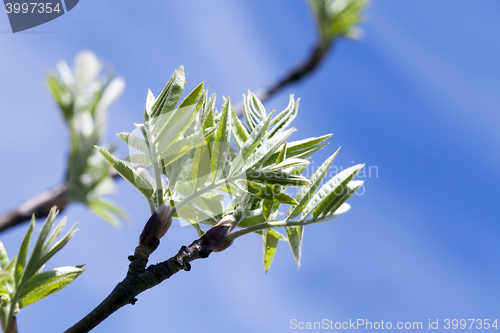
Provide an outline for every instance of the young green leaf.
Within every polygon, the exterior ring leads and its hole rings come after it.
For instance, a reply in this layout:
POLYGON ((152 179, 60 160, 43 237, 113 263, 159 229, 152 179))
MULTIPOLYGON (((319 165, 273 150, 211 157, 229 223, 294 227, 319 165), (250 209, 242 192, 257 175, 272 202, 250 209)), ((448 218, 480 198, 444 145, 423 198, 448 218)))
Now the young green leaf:
POLYGON ((329 169, 339 150, 338 150, 328 158, 318 169, 310 178, 311 185, 302 187, 298 194, 296 195, 295 199, 299 204, 295 206, 290 206, 287 212, 286 216, 286 220, 292 219, 298 216, 304 209, 309 201, 321 184, 329 169))
POLYGON ((125 81, 122 77, 118 77, 112 79, 105 87, 93 111, 94 122, 96 130, 102 135, 104 133, 106 117, 108 108, 120 97, 123 92, 125 88, 125 81))
MULTIPOLYGON (((3 293, 1 290, 4 286, 3 287, 4 282, 10 278, 11 278, 12 274, 12 271, 10 270, 4 270, 6 271, 1 270, 0 273, 0 297, 3 293)), ((8 290, 5 288, 5 294, 8 294, 8 290)))
POLYGON ((50 211, 49 214, 42 227, 37 238, 35 245, 31 254, 29 262, 26 266, 25 275, 29 277, 36 273, 44 263, 40 262, 40 259, 44 252, 43 246, 44 246, 46 239, 49 235, 49 233, 52 228, 55 219, 58 214, 58 210, 56 206, 53 206, 50 211))
MULTIPOLYGON (((223 207, 222 200, 220 199, 213 199, 202 197, 201 197, 194 200, 192 202, 210 216, 215 217, 221 215, 223 212, 223 207)), ((223 196, 222 199, 224 198, 223 196)))
MULTIPOLYGON (((205 142, 205 138, 201 132, 197 132, 188 137, 179 139, 162 152, 160 152, 160 158, 162 159, 164 167, 170 164, 186 154, 199 146, 203 146, 205 142)), ((214 127, 211 131, 215 131, 214 127)), ((206 133, 209 135, 211 133, 206 133)))
POLYGON ((257 183, 250 181, 246 181, 246 186, 247 187, 243 186, 243 190, 247 192, 253 196, 265 200, 274 201, 286 204, 296 205, 297 203, 293 198, 282 192, 275 190, 277 189, 268 185, 261 185, 257 183))
POLYGON ((231 114, 230 109, 231 107, 229 98, 225 103, 221 114, 221 118, 216 132, 212 148, 212 169, 215 175, 214 180, 218 179, 219 176, 223 171, 226 164, 230 141, 231 114))
POLYGON ((20 284, 23 277, 26 262, 27 258, 30 241, 31 236, 34 228, 35 222, 35 216, 33 215, 29 228, 21 244, 16 261, 15 266, 14 276, 16 284, 20 284))
POLYGON ((180 65, 179 69, 175 70, 172 76, 160 95, 159 95, 151 109, 151 114, 150 118, 154 119, 154 118, 172 111, 176 109, 175 108, 182 95, 185 85, 185 78, 184 67, 180 65))
POLYGON ((295 103, 294 100, 293 95, 290 95, 290 101, 288 107, 274 119, 278 119, 278 121, 273 120, 273 124, 276 124, 269 133, 269 137, 273 137, 273 136, 287 128, 295 118, 297 114, 299 105, 300 98, 295 103))
POLYGON ((243 113, 245 120, 246 123, 250 130, 251 131, 255 130, 254 129, 260 121, 258 117, 253 112, 250 103, 250 92, 248 92, 248 95, 243 94, 243 113))
POLYGON ((119 222, 116 216, 118 216, 123 219, 127 219, 128 216, 119 207, 112 203, 106 200, 102 199, 97 199, 89 202, 88 205, 92 212, 93 212, 104 220, 110 224, 115 227, 119 227, 119 222))
POLYGON ((61 110, 66 121, 68 122, 72 119, 73 115, 73 97, 71 93, 64 85, 60 84, 56 76, 51 73, 47 78, 47 85, 52 95, 59 106, 61 110))
MULTIPOLYGON (((329 215, 336 214, 338 210, 344 202, 348 199, 363 185, 364 181, 350 181, 347 185, 338 196, 336 196, 334 200, 332 200, 326 209, 322 212, 317 215, 318 218, 329 215)), ((314 217, 314 210, 313 215, 314 217)))
MULTIPOLYGON (((66 234, 46 251, 45 250, 43 254, 40 258, 39 261, 40 267, 46 263, 51 257, 61 250, 74 235, 75 234, 77 230, 74 230, 76 223, 75 223, 66 234)), ((49 245, 51 244, 46 244, 49 245)))
POLYGON ((20 294, 19 303, 19 307, 22 308, 34 302, 50 295, 62 289, 78 277, 84 270, 79 266, 70 266, 66 267, 61 267, 34 275, 25 285, 20 294))
POLYGON ((257 209, 246 212, 245 217, 239 222, 238 227, 244 228, 250 226, 262 223, 266 221, 266 219, 263 215, 262 209, 257 209))
POLYGON ((360 164, 342 171, 322 186, 309 202, 302 213, 301 218, 303 220, 313 211, 313 218, 315 218, 325 211, 335 198, 339 195, 341 195, 344 189, 351 180, 359 171, 364 165, 360 164))
POLYGON ((149 200, 152 196, 154 191, 149 182, 143 178, 140 174, 123 162, 114 156, 105 149, 100 147, 96 147, 99 151, 104 157, 117 171, 121 176, 129 182, 135 187, 149 200))
POLYGON ((240 170, 240 169, 255 151, 258 145, 262 144, 262 141, 266 134, 270 124, 271 118, 273 113, 271 113, 262 120, 254 129, 247 140, 242 144, 240 151, 236 158, 233 160, 229 175, 231 175, 240 170))
POLYGON ((256 166, 262 164, 270 158, 275 161, 280 152, 277 152, 276 158, 272 159, 271 157, 280 147, 295 130, 295 127, 278 134, 271 138, 267 140, 249 156, 245 163, 241 169, 243 171, 250 170, 256 166))
POLYGON ((197 112, 199 109, 198 103, 201 98, 203 98, 205 90, 204 89, 204 82, 201 82, 192 92, 191 91, 180 104, 178 108, 182 108, 187 107, 192 105, 196 105, 197 107, 197 112))
POLYGON ((319 144, 302 150, 291 152, 290 155, 294 157, 304 159, 309 157, 329 144, 330 143, 326 143, 322 144, 319 144))
POLYGON ((292 93, 289 97, 289 102, 288 106, 273 119, 271 123, 271 126, 273 126, 279 123, 284 119, 286 119, 294 105, 294 96, 292 93))
POLYGON ((203 124, 206 116, 209 111, 209 104, 212 98, 215 94, 212 94, 209 99, 208 94, 208 87, 207 89, 200 100, 201 104, 199 122, 200 120, 200 124, 203 124))
MULTIPOLYGON (((287 145, 287 158, 292 158, 292 157, 304 159, 322 148, 329 143, 322 144, 320 143, 329 138, 333 134, 329 134, 320 137, 310 138, 302 140, 290 142, 287 145)), ((278 151, 269 158, 269 162, 265 164, 266 166, 272 164, 270 161, 274 161, 278 155, 278 151)))
POLYGON ((175 217, 181 220, 181 226, 185 226, 185 225, 189 224, 193 226, 197 232, 200 237, 203 233, 198 223, 202 223, 214 225, 215 221, 213 218, 201 211, 191 205, 187 205, 183 207, 179 210, 175 209, 175 204, 174 207, 174 213, 175 211, 174 217, 175 217))
POLYGON ((285 228, 291 249, 298 266, 299 269, 300 267, 301 253, 301 244, 303 236, 303 227, 301 226, 290 226, 285 228))
MULTIPOLYGON (((287 155, 288 153, 292 153, 305 149, 310 148, 323 142, 332 136, 332 134, 329 134, 318 137, 314 137, 301 140, 295 141, 288 143, 287 151, 287 155)), ((289 156, 292 157, 294 156, 289 156)))
POLYGON ((320 217, 308 220, 307 221, 307 225, 311 224, 320 223, 326 222, 339 216, 350 210, 351 206, 347 203, 344 202, 343 204, 332 213, 327 214, 320 217))
POLYGON ((254 93, 251 93, 251 95, 250 104, 253 110, 254 114, 256 114, 259 118, 263 119, 262 118, 266 117, 266 112, 265 108, 261 102, 256 96, 254 93))
POLYGON ((42 250, 43 253, 46 253, 51 245, 53 244, 60 235, 66 226, 67 219, 65 216, 54 229, 44 244, 42 250))
POLYGON ((214 111, 216 99, 216 93, 212 94, 206 106, 205 107, 203 112, 200 121, 202 124, 202 128, 205 129, 216 126, 215 125, 214 116, 214 111))
POLYGON ((117 134, 118 137, 128 145, 133 148, 143 153, 149 154, 149 150, 144 139, 138 137, 130 133, 122 132, 117 134))
POLYGON ((211 164, 209 146, 206 144, 202 144, 198 146, 197 145, 193 161, 192 173, 193 185, 195 189, 203 187, 207 180, 211 172, 211 164))
MULTIPOLYGON (((269 165, 262 169, 262 171, 272 171, 270 172, 280 171, 289 172, 294 169, 302 165, 306 166, 310 164, 311 163, 307 160, 296 158, 289 158, 273 165, 269 165)), ((278 159, 279 161, 280 157, 278 154, 278 159)))
POLYGON ((2 242, 0 240, 0 268, 5 271, 10 263, 10 261, 6 250, 2 242))
POLYGON ((148 119, 151 117, 153 105, 155 104, 156 100, 155 96, 154 95, 150 89, 148 88, 147 96, 146 101, 145 112, 145 116, 146 114, 148 119))
POLYGON ((248 130, 247 129, 236 114, 234 108, 231 108, 232 115, 231 118, 232 132, 238 147, 242 148, 243 144, 248 140, 249 134, 248 130))
POLYGON ((309 185, 311 182, 307 179, 301 176, 289 173, 282 171, 274 171, 264 169, 260 170, 247 171, 246 176, 247 179, 256 182, 263 184, 276 185, 290 186, 294 186, 309 185))
POLYGON ((128 162, 134 164, 136 164, 151 168, 153 167, 153 163, 149 154, 144 154, 141 153, 137 154, 132 154, 124 158, 123 161, 128 162))
POLYGON ((263 239, 264 257, 264 266, 266 274, 269 269, 275 254, 278 245, 279 237, 277 233, 277 232, 272 229, 270 229, 262 232, 263 239))
POLYGON ((343 36, 350 38, 357 38, 359 34, 355 25, 361 21, 362 17, 362 11, 368 1, 366 0, 338 0, 334 1, 330 0, 309 0, 311 7, 316 18, 317 25, 322 43, 328 45, 334 39, 343 36))
POLYGON ((162 151, 172 144, 181 137, 195 119, 198 112, 196 109, 196 104, 203 93, 203 82, 187 96, 160 131, 153 142, 159 143, 158 151, 162 151))
POLYGON ((285 142, 276 159, 276 161, 275 165, 278 165, 283 162, 286 158, 287 146, 287 142, 285 142))

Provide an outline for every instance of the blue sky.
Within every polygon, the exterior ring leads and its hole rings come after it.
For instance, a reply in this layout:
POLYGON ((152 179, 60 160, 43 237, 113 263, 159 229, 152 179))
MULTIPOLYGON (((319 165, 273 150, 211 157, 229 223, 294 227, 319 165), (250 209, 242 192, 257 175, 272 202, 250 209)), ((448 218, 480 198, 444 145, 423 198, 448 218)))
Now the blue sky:
MULTIPOLYGON (((291 92, 302 99, 293 139, 334 133, 329 145, 317 154, 317 164, 342 145, 335 166, 344 168, 360 162, 379 170, 365 181, 365 194, 351 198, 352 211, 333 221, 305 228, 302 267, 298 271, 287 244, 281 242, 269 274, 263 272, 261 239, 253 234, 238 240, 229 250, 193 263, 191 273, 181 272, 154 289, 141 294, 136 305, 125 307, 96 328, 95 332, 169 331, 268 332, 290 332, 290 320, 307 321, 365 319, 372 321, 423 321, 425 329, 429 320, 481 318, 497 319, 500 308, 499 186, 500 150, 498 133, 500 98, 500 1, 489 0, 472 2, 463 0, 421 1, 374 0, 368 8, 364 24, 365 38, 360 41, 342 40, 316 73, 301 83, 288 88, 266 103, 267 108, 283 109, 291 92)), ((7 15, 0 15, 0 109, 4 125, 0 133, 1 177, 0 210, 4 211, 59 182, 64 174, 68 137, 63 121, 44 85, 44 76, 61 59, 71 63, 78 52, 89 48, 128 82, 125 93, 110 112, 107 142, 120 143, 113 133, 133 130, 132 122, 140 122, 147 88, 157 94, 180 63, 185 66, 189 90, 204 80, 218 96, 229 95, 236 101, 248 89, 255 90, 278 78, 308 53, 316 38, 314 23, 304 0, 236 1, 224 0, 158 1, 129 5, 122 1, 85 0, 67 15, 24 33, 10 34, 7 15)), ((87 263, 86 272, 65 290, 22 310, 18 317, 20 332, 56 332, 65 330, 99 303, 125 274, 128 255, 132 253, 145 220, 149 215, 147 204, 129 184, 120 181, 118 193, 111 198, 128 210, 132 220, 117 231, 76 203, 64 212, 71 221, 79 221, 80 231, 48 265, 52 267, 87 263)), ((151 260, 157 263, 175 254, 181 245, 189 244, 196 236, 192 228, 172 228, 151 260)), ((26 224, 0 235, 9 252, 15 254, 26 228, 26 224)))

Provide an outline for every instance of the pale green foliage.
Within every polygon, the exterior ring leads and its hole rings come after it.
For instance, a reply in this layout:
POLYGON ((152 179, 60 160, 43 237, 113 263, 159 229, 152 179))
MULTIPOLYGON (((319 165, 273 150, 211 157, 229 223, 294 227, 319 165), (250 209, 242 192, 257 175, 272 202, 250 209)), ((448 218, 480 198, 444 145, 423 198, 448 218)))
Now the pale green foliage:
POLYGON ((0 320, 4 330, 13 316, 21 308, 59 291, 79 276, 83 271, 82 266, 74 266, 62 267, 42 272, 43 267, 49 259, 63 248, 75 233, 74 226, 62 237, 57 241, 66 224, 66 217, 51 231, 58 212, 55 206, 50 212, 40 231, 30 256, 28 257, 29 246, 35 223, 35 216, 31 222, 29 228, 22 242, 17 256, 10 260, 1 241, 0 244, 0 320))
POLYGON ((362 20, 362 11, 365 7, 368 1, 369 0, 309 0, 310 5, 315 16, 318 29, 322 43, 327 44, 334 39, 343 36, 351 38, 358 38, 360 34, 359 29, 355 26, 362 20))
POLYGON ((70 130, 71 142, 68 164, 66 175, 67 195, 71 201, 79 201, 88 205, 91 210, 106 221, 114 225, 118 224, 116 216, 126 217, 123 211, 114 204, 103 199, 102 196, 113 191, 114 183, 110 173, 109 166, 103 158, 95 152, 94 145, 99 144, 104 133, 106 118, 109 107, 116 101, 123 91, 126 82, 121 78, 113 78, 109 73, 107 77, 102 76, 102 65, 93 53, 86 51, 80 53, 75 60, 74 68, 72 69, 64 62, 60 62, 56 73, 52 73, 47 76, 47 83, 49 90, 59 107, 70 130))
POLYGON ((198 223, 213 225, 223 217, 232 214, 237 221, 233 226, 262 234, 264 247, 264 266, 267 273, 274 256, 279 240, 288 240, 272 227, 279 221, 281 205, 289 205, 283 223, 295 259, 300 263, 300 251, 304 225, 329 220, 348 210, 350 206, 343 203, 361 186, 362 182, 351 180, 364 165, 357 165, 341 172, 321 186, 338 151, 325 161, 317 171, 308 179, 301 175, 310 163, 308 159, 312 154, 325 146, 330 135, 289 142, 288 138, 296 129, 288 127, 297 115, 299 102, 291 95, 289 105, 281 113, 268 112, 258 98, 250 92, 243 96, 243 109, 244 123, 237 117, 229 99, 223 98, 222 111, 215 110, 215 95, 209 96, 202 82, 176 107, 185 86, 184 68, 180 66, 157 99, 148 90, 143 124, 136 124, 137 130, 131 133, 118 133, 119 137, 130 146, 130 155, 122 161, 103 148, 97 147, 101 153, 119 173, 146 197, 152 212, 164 202, 170 203, 178 219, 194 226, 199 234, 203 234, 198 223), (290 195, 292 187, 298 188, 295 198, 290 195), (140 168, 134 168, 131 163, 139 164, 140 168))

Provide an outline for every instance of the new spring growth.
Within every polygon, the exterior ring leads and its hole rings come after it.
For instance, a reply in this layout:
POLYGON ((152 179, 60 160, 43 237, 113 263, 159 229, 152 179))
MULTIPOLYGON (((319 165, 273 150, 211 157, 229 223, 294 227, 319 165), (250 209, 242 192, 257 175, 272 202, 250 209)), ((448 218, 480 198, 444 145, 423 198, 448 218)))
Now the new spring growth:
POLYGON ((140 244, 147 245, 147 246, 156 248, 159 244, 159 240, 163 237, 168 230, 171 225, 172 221, 172 215, 170 205, 163 203, 151 216, 145 225, 139 239, 140 244))
POLYGON ((204 234, 201 238, 209 248, 213 248, 213 252, 220 252, 226 249, 233 244, 233 240, 229 241, 223 242, 223 239, 227 236, 231 229, 235 219, 232 215, 228 215, 222 219, 213 227, 204 234))

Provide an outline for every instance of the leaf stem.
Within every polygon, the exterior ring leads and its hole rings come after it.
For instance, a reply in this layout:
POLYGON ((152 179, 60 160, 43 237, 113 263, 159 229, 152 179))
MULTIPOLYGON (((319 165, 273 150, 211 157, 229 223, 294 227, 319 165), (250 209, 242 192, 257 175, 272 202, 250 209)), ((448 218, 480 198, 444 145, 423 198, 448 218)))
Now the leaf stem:
POLYGON ((209 191, 217 188, 227 183, 243 178, 246 175, 242 173, 235 176, 229 177, 219 181, 211 184, 194 192, 180 201, 180 202, 175 205, 174 208, 175 210, 179 210, 193 200, 205 193, 209 191))
POLYGON ((153 135, 151 129, 151 125, 148 120, 144 122, 144 127, 143 127, 145 134, 146 143, 149 149, 153 167, 155 177, 156 189, 156 199, 157 207, 160 207, 163 203, 163 184, 162 184, 160 168, 158 162, 158 156, 156 148, 156 144, 154 141, 153 135))
POLYGON ((228 241, 233 240, 249 233, 258 231, 263 230, 280 227, 297 226, 302 226, 310 224, 325 222, 340 215, 332 215, 328 215, 320 218, 314 219, 295 221, 285 221, 287 220, 279 221, 275 221, 265 222, 251 226, 243 228, 230 234, 225 237, 224 241, 228 241))

